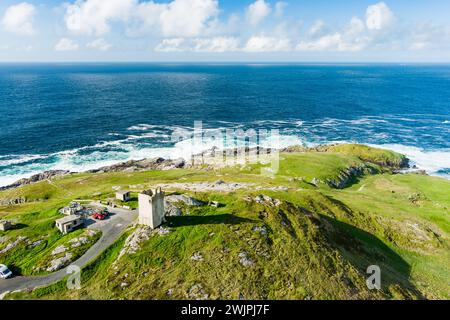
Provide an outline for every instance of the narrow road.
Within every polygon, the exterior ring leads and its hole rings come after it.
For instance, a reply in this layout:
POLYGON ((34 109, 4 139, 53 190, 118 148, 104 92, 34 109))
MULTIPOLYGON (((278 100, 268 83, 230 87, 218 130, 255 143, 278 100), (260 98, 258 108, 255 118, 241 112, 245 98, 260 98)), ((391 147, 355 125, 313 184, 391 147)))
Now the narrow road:
MULTIPOLYGON (((71 264, 82 268, 94 260, 106 249, 119 239, 125 229, 136 220, 138 214, 136 210, 131 211, 115 208, 108 208, 111 215, 107 220, 101 221, 97 221, 87 227, 90 229, 101 230, 102 235, 98 241, 90 248, 86 252, 86 253, 71 264)), ((19 290, 36 288, 52 284, 68 276, 67 267, 45 276, 19 276, 4 280, 0 280, 0 295, 5 293, 19 290)))

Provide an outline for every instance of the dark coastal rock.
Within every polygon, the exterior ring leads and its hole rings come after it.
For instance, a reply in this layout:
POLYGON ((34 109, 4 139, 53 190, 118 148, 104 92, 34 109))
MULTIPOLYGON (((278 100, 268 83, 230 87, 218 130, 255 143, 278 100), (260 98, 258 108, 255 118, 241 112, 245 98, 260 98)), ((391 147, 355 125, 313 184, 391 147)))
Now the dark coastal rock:
POLYGON ((257 146, 259 147, 250 147, 230 148, 222 150, 216 147, 212 147, 212 148, 195 155, 194 154, 194 158, 203 157, 209 158, 220 157, 235 157, 239 155, 243 155, 247 154, 254 155, 259 155, 270 154, 278 150, 276 149, 266 148, 257 146))
POLYGON ((135 172, 151 170, 165 170, 185 168, 186 164, 185 160, 180 158, 175 160, 166 159, 158 157, 158 158, 138 160, 132 160, 101 168, 88 171, 88 172, 93 173, 116 172, 135 172))
POLYGON ((0 201, 0 205, 5 206, 15 205, 22 204, 27 202, 27 199, 24 197, 17 197, 19 198, 5 199, 1 199, 0 201))
POLYGON ((355 180, 359 177, 365 174, 373 174, 377 171, 371 167, 364 165, 359 166, 352 166, 345 169, 340 172, 337 178, 333 179, 327 179, 327 183, 330 187, 338 189, 342 189, 348 186, 348 184, 355 180))
POLYGON ((10 185, 4 187, 0 187, 0 190, 4 190, 16 188, 21 186, 30 184, 45 180, 49 180, 58 177, 70 174, 71 173, 70 171, 62 170, 49 170, 51 171, 46 171, 32 176, 28 178, 21 179, 10 185))

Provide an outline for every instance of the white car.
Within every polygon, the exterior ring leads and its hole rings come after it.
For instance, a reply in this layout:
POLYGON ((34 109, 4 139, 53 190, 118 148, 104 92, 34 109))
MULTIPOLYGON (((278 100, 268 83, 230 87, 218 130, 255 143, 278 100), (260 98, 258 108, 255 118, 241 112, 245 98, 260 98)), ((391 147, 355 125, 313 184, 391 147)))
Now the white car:
POLYGON ((6 265, 0 264, 0 279, 6 279, 12 277, 13 274, 12 273, 8 268, 6 265))

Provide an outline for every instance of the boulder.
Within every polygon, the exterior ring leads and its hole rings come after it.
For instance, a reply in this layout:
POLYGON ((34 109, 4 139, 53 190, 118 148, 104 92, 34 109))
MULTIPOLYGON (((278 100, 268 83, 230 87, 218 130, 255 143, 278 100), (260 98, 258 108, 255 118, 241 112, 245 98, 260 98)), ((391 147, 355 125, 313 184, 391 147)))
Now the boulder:
POLYGON ((254 265, 254 262, 249 258, 248 257, 246 252, 240 252, 238 255, 240 264, 244 266, 244 267, 248 267, 254 265))
POLYGON ((0 201, 0 205, 6 206, 22 204, 27 202, 27 201, 26 197, 19 197, 17 198, 1 199, 0 201))
POLYGON ((167 203, 174 204, 181 203, 188 206, 203 206, 206 204, 205 203, 189 196, 184 194, 182 195, 170 195, 165 197, 166 204, 167 203))
POLYGON ((51 255, 57 255, 63 253, 67 251, 67 247, 63 246, 65 245, 61 245, 57 247, 52 251, 51 255))
POLYGON ((28 237, 20 236, 16 238, 16 240, 10 243, 4 248, 0 251, 0 254, 6 253, 14 248, 22 242, 26 240, 27 238, 28 237))
POLYGON ((61 269, 70 263, 72 258, 72 254, 70 253, 65 253, 67 254, 63 257, 52 260, 49 267, 46 270, 49 272, 53 272, 61 269))

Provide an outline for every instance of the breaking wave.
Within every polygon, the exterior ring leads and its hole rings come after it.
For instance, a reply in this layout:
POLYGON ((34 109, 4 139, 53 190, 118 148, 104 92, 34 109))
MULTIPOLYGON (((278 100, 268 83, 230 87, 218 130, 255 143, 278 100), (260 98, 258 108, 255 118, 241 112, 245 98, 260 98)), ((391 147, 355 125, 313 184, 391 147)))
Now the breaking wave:
POLYGON ((392 115, 373 117, 368 116, 355 119, 339 119, 327 118, 311 121, 296 119, 277 121, 270 120, 241 123, 221 121, 210 123, 203 130, 205 137, 200 144, 192 137, 193 127, 185 126, 165 126, 149 124, 139 124, 131 126, 121 132, 111 132, 105 137, 105 141, 89 146, 47 154, 8 155, 0 156, 0 186, 4 186, 37 173, 48 170, 67 170, 75 172, 81 172, 115 164, 124 161, 158 157, 175 159, 180 158, 189 158, 191 154, 196 154, 214 147, 221 149, 244 145, 282 148, 294 145, 314 146, 320 144, 349 142, 366 144, 395 151, 406 155, 415 166, 432 174, 450 178, 450 131, 447 120, 419 115, 408 115, 408 118, 392 115), (251 136, 250 143, 243 139, 238 139, 232 142, 224 142, 220 134, 225 129, 241 129, 251 134, 253 127, 255 135, 260 129, 271 130, 279 130, 280 136, 275 145, 269 138, 259 137, 257 144, 251 136), (415 123, 415 127, 411 127, 411 123, 415 123))

